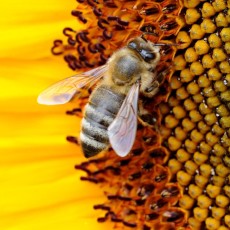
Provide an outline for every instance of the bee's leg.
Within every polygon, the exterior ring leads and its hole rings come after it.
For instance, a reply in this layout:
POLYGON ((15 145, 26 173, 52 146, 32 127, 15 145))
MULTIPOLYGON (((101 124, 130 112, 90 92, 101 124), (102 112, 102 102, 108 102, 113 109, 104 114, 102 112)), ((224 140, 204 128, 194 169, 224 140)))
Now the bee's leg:
POLYGON ((151 113, 150 114, 148 110, 144 108, 144 103, 142 99, 139 99, 138 104, 138 121, 144 126, 153 127, 151 128, 155 127, 156 121, 157 121, 156 118, 155 119, 151 113))
POLYGON ((146 89, 142 92, 144 96, 151 98, 152 97, 158 93, 160 85, 164 82, 165 78, 165 76, 169 73, 171 68, 169 67, 163 71, 156 74, 153 75, 155 75, 154 80, 146 89))
MULTIPOLYGON (((141 91, 144 97, 152 98, 155 94, 156 95, 159 90, 160 85, 164 82, 165 78, 165 77, 170 71, 170 67, 159 73, 154 73, 154 80, 149 86, 144 88, 145 89, 141 91)), ((158 128, 156 122, 157 124, 157 121, 155 117, 146 109, 144 107, 144 101, 141 99, 139 99, 139 108, 138 115, 139 115, 138 119, 140 123, 144 126, 149 126, 156 129, 157 130, 158 128)))

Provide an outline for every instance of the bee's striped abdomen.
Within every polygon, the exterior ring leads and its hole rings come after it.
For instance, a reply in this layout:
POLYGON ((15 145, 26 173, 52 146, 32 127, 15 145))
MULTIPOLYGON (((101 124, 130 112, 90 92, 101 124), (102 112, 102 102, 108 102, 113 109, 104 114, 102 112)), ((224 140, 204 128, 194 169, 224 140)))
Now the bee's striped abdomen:
POLYGON ((91 95, 89 102, 86 107, 85 111, 85 115, 82 121, 82 129, 80 137, 82 149, 86 157, 90 157, 95 155, 108 148, 109 144, 109 140, 107 132, 108 127, 112 122, 116 116, 126 95, 116 93, 109 88, 102 85, 95 89, 91 95))

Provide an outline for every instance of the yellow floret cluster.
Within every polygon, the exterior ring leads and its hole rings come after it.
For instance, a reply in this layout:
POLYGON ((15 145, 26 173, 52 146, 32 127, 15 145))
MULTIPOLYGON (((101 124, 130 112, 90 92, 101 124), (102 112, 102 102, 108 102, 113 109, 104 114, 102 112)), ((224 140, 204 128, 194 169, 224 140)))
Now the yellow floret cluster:
POLYGON ((230 212, 229 208, 230 196, 230 120, 229 112, 230 108, 230 56, 230 29, 229 25, 230 21, 230 2, 222 0, 206 1, 190 0, 192 1, 184 1, 185 13, 185 26, 177 35, 176 42, 180 45, 180 49, 174 60, 175 72, 171 79, 170 86, 172 90, 167 103, 161 105, 160 110, 164 117, 163 125, 160 130, 167 146, 172 153, 172 156, 168 163, 174 179, 183 187, 184 196, 179 200, 179 206, 184 209, 189 211, 189 216, 188 223, 192 229, 225 230, 230 229, 230 212))

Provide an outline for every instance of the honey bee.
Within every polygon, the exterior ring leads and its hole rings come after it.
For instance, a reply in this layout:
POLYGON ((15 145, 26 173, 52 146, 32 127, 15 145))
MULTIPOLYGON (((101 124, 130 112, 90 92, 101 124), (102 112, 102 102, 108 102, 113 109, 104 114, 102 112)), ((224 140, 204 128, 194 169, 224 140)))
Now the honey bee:
POLYGON ((159 87, 168 71, 164 70, 161 74, 157 72, 156 67, 160 60, 160 46, 163 44, 156 44, 148 40, 141 36, 130 40, 127 45, 114 53, 108 60, 106 64, 88 71, 62 80, 53 85, 41 93, 38 98, 38 103, 49 105, 66 103, 71 100, 76 93, 83 87, 90 87, 97 83, 97 84, 90 96, 89 101, 85 109, 80 136, 80 143, 85 157, 91 157, 108 149, 110 145, 119 156, 124 157, 129 153, 134 143, 136 135, 138 120, 138 116, 141 112, 138 109, 139 93, 151 98, 158 92, 159 87))

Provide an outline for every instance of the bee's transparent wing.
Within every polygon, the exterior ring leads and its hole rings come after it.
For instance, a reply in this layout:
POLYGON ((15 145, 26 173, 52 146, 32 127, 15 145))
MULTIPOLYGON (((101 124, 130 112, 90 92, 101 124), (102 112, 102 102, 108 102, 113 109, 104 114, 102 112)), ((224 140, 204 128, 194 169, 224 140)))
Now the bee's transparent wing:
POLYGON ((71 100, 73 96, 77 93, 78 90, 86 86, 90 87, 95 84, 98 80, 102 78, 107 70, 107 66, 103 64, 103 66, 98 67, 86 72, 79 74, 73 76, 60 81, 52 85, 48 88, 45 90, 39 95, 37 100, 39 104, 53 105, 60 104, 64 104, 71 100))
POLYGON ((117 154, 118 155, 122 157, 126 156, 130 151, 134 143, 136 135, 137 125, 137 115, 138 105, 139 87, 139 83, 137 82, 132 86, 121 107, 116 117, 109 127, 108 128, 108 134, 111 146, 117 154))

